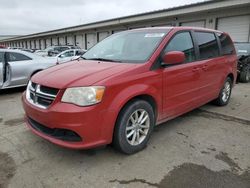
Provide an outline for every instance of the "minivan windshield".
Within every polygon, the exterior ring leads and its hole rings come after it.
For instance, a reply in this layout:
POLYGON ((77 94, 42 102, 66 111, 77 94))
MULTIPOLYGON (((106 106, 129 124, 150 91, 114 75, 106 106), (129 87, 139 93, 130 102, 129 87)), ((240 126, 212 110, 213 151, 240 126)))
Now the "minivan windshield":
POLYGON ((135 63, 142 63, 148 60, 163 38, 170 30, 153 30, 143 31, 123 32, 112 35, 97 44, 85 53, 82 57, 84 59, 91 60, 110 61, 114 62, 135 63))

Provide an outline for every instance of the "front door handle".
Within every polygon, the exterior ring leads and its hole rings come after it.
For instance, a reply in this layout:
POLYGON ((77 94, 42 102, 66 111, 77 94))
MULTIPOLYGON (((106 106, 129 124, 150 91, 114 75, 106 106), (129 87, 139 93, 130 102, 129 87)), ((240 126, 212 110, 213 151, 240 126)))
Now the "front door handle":
POLYGON ((194 72, 196 72, 200 70, 200 68, 199 67, 195 67, 191 70, 194 72))
POLYGON ((208 65, 204 65, 202 68, 203 71, 204 69, 204 71, 208 70, 208 65))

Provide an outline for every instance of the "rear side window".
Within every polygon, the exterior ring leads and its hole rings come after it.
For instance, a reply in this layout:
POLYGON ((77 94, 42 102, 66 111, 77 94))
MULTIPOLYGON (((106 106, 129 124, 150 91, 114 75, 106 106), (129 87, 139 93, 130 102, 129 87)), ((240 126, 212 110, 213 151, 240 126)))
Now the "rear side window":
POLYGON ((67 47, 60 47, 59 51, 64 51, 70 49, 67 47))
POLYGON ((56 51, 60 51, 60 47, 56 47, 52 50, 56 51))
POLYGON ((221 54, 224 55, 230 55, 234 53, 234 47, 232 42, 230 38, 230 37, 225 34, 221 33, 217 33, 218 38, 219 37, 221 45, 221 54))
POLYGON ((8 56, 8 62, 19 61, 31 60, 32 59, 24 55, 23 54, 10 52, 8 56))
POLYGON ((171 40, 168 44, 164 50, 164 54, 165 53, 172 51, 181 51, 185 54, 186 60, 186 62, 190 62, 195 61, 195 53, 193 43, 191 36, 189 32, 183 32, 176 34, 171 40))
POLYGON ((215 36, 214 33, 202 32, 195 32, 196 39, 199 49, 200 55, 200 59, 207 59, 219 56, 219 47, 215 36))

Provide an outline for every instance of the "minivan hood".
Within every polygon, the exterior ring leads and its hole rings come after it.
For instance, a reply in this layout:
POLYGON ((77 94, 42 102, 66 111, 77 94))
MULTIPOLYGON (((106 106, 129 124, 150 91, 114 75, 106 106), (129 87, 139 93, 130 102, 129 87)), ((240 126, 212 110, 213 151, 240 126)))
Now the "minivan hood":
POLYGON ((61 89, 67 88, 69 87, 88 86, 92 85, 102 80, 115 74, 121 73, 121 72, 129 70, 138 65, 135 64, 123 63, 102 62, 93 61, 81 60, 83 61, 72 61, 72 62, 59 65, 50 68, 40 72, 36 74, 32 77, 32 82, 34 82, 46 86, 61 89))

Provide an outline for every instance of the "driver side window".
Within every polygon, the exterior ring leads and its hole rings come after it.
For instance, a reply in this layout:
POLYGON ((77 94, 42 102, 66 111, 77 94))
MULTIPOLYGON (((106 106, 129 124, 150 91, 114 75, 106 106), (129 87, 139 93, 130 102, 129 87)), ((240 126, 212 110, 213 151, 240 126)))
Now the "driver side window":
POLYGON ((164 54, 171 51, 180 51, 184 53, 186 58, 186 62, 190 62, 195 61, 195 52, 193 42, 191 36, 189 32, 183 32, 176 34, 167 45, 164 50, 164 54))
POLYGON ((60 56, 64 58, 65 57, 70 57, 74 56, 74 51, 68 51, 64 53, 60 56))

